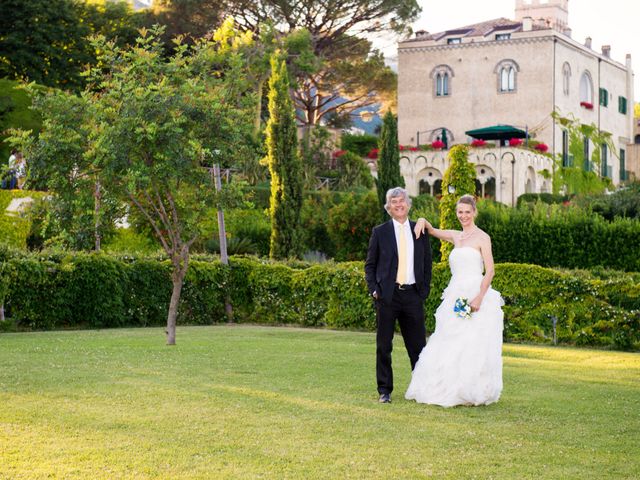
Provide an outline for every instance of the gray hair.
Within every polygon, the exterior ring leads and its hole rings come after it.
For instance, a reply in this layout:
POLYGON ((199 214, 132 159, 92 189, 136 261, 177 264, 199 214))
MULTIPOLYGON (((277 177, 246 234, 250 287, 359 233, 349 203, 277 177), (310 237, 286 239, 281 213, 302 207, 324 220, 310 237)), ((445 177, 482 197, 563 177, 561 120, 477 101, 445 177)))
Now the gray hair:
POLYGON ((412 202, 407 190, 401 187, 395 187, 388 190, 386 194, 386 202, 384 206, 385 210, 389 213, 391 205, 391 198, 403 197, 410 209, 411 208, 412 202))

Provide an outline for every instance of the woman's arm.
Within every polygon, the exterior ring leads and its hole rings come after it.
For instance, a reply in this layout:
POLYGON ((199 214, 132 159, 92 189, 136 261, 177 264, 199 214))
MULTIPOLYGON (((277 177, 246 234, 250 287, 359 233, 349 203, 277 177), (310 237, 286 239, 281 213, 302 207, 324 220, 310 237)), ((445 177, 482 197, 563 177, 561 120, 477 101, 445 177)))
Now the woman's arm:
POLYGON ((483 259, 485 269, 485 273, 482 280, 479 293, 475 298, 471 300, 470 304, 472 311, 478 311, 485 295, 491 285, 492 280, 494 276, 494 262, 492 254, 491 241, 490 237, 486 234, 484 234, 486 238, 483 238, 480 247, 481 254, 483 259))
POLYGON ((441 240, 445 240, 454 243, 454 236, 460 232, 453 230, 441 230, 434 227, 424 218, 420 217, 416 223, 414 228, 414 232, 417 239, 426 230, 428 234, 429 234, 441 240))

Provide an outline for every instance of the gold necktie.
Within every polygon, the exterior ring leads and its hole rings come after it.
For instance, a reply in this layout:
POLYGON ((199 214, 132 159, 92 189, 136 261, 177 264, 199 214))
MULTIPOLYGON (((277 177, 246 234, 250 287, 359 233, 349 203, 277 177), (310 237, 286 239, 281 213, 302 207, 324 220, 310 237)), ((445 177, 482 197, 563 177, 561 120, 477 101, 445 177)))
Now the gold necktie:
POLYGON ((407 279, 407 248, 405 238, 405 229, 404 225, 400 227, 399 235, 398 258, 398 268, 396 280, 397 283, 402 285, 406 283, 407 279))

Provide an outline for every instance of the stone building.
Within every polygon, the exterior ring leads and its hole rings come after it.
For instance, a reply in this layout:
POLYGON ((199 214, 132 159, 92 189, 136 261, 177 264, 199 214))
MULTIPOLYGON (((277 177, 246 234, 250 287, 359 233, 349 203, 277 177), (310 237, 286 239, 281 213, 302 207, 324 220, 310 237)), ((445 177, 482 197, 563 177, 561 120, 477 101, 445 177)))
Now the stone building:
MULTIPOLYGON (((445 132, 449 145, 469 142, 465 131, 495 125, 512 125, 527 131, 532 138, 547 145, 551 154, 570 162, 568 135, 561 125, 552 118, 551 112, 556 111, 563 116, 572 116, 585 124, 594 124, 598 129, 611 133, 614 149, 585 142, 585 150, 589 157, 597 147, 604 160, 598 171, 599 175, 608 176, 616 185, 627 178, 627 151, 633 140, 633 75, 630 55, 626 55, 626 61, 624 65, 611 58, 611 48, 605 45, 600 53, 591 50, 591 38, 580 43, 572 38, 568 20, 568 0, 515 0, 515 20, 500 18, 433 34, 421 31, 398 45, 398 120, 400 144, 415 145, 430 143, 445 132)), ((523 192, 533 188, 536 193, 549 186, 540 171, 531 172, 536 166, 522 160, 526 155, 515 155, 512 177, 495 178, 497 199, 511 197, 504 186, 514 183, 513 192, 523 192)), ((428 174, 441 176, 446 165, 437 164, 424 166, 432 171, 414 171, 415 178, 407 178, 407 184, 419 189, 419 183, 428 174)), ((512 166, 508 165, 501 171, 509 173, 512 166)), ((415 155, 414 151, 406 160, 410 163, 415 155)), ((545 167, 553 168, 549 160, 545 167)))
POLYGON ((626 166, 627 170, 625 179, 631 181, 640 181, 640 117, 634 117, 633 144, 629 145, 628 148, 626 166))

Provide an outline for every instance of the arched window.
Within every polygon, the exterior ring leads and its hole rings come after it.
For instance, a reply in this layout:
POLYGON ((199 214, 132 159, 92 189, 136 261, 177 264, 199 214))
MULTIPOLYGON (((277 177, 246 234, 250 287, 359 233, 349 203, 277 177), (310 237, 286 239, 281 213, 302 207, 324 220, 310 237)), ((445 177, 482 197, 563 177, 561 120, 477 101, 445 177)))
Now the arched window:
POLYGON ((508 93, 515 92, 517 88, 517 74, 519 71, 519 65, 514 60, 506 59, 498 63, 494 71, 497 75, 498 85, 498 93, 508 93))
POLYGON ((563 77, 563 92, 566 96, 570 94, 570 88, 571 70, 570 66, 566 61, 563 65, 562 73, 563 77))
POLYGON ((434 89, 433 89, 435 97, 443 97, 451 95, 451 78, 454 76, 453 71, 448 65, 438 65, 433 69, 431 73, 431 77, 434 83, 434 89))
POLYGON ((580 82, 580 101, 588 103, 593 105, 593 85, 590 73, 586 71, 581 75, 580 82))
POLYGON ((436 96, 447 96, 448 92, 449 76, 447 72, 442 73, 438 73, 436 76, 436 96))

